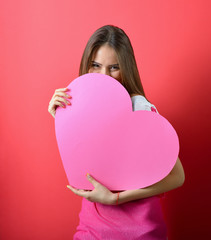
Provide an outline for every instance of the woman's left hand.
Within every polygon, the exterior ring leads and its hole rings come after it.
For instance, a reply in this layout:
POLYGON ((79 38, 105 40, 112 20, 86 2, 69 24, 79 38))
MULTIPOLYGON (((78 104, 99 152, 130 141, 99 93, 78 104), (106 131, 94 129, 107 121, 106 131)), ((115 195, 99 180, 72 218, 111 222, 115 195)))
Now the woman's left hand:
POLYGON ((97 202, 108 205, 115 205, 116 195, 118 194, 112 192, 104 186, 94 179, 91 175, 87 174, 87 177, 90 182, 95 188, 92 190, 86 190, 73 188, 72 186, 67 185, 68 188, 74 193, 79 196, 81 196, 92 202, 97 202))

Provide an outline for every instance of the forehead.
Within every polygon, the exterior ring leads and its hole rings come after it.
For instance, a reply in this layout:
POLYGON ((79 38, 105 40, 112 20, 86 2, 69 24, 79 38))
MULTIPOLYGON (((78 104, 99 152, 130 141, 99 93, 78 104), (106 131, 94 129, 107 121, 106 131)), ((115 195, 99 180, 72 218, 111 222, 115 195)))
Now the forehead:
POLYGON ((106 64, 117 64, 118 62, 117 55, 114 49, 111 47, 107 45, 104 45, 100 47, 97 51, 93 57, 93 60, 97 62, 99 61, 99 63, 106 64))

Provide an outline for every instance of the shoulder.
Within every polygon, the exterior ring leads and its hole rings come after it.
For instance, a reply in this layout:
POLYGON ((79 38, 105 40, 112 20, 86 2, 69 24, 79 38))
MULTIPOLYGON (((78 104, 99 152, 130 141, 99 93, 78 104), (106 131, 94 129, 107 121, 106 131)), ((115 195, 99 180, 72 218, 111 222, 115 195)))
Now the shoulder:
POLYGON ((158 112, 154 104, 151 104, 145 97, 141 95, 133 94, 132 96, 131 94, 131 98, 133 109, 134 111, 141 110, 154 111, 155 109, 158 114, 158 112))

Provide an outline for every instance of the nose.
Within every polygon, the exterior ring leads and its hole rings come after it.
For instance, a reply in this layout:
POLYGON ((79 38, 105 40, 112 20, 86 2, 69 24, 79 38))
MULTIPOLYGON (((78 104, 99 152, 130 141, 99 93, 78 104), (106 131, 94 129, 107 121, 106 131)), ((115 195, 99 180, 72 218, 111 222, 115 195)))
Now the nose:
POLYGON ((110 72, 108 68, 102 68, 100 73, 102 74, 109 75, 110 77, 110 72))

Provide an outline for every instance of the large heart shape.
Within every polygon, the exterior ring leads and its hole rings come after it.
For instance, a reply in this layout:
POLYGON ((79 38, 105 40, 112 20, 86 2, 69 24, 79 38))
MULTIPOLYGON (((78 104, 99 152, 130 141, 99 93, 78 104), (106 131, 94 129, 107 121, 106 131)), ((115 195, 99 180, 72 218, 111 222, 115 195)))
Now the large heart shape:
POLYGON ((159 181, 169 174, 176 162, 179 151, 179 142, 176 132, 170 123, 163 117, 155 112, 145 111, 133 111, 132 104, 130 96, 124 87, 115 79, 106 75, 95 73, 90 73, 81 76, 72 81, 68 86, 72 97, 71 102, 73 104, 64 108, 58 107, 56 111, 55 122, 55 129, 58 146, 65 171, 70 185, 80 189, 87 189, 91 190, 95 187, 86 179, 86 173, 90 173, 95 179, 111 190, 123 190, 143 188, 153 184, 159 181))

